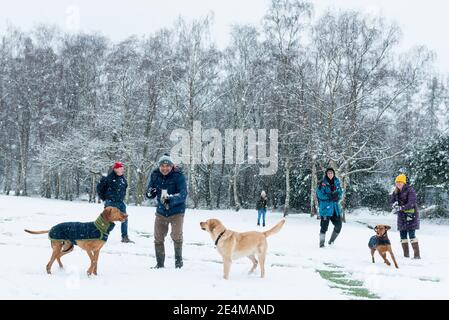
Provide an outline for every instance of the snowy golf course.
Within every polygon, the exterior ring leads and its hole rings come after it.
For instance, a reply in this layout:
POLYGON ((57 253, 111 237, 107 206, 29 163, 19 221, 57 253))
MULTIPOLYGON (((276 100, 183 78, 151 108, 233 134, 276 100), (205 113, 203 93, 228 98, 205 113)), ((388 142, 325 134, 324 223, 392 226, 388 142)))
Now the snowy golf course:
MULTIPOLYGON (((267 228, 256 227, 256 210, 242 210, 238 213, 225 210, 187 210, 184 225, 184 267, 180 270, 174 268, 173 245, 169 235, 166 240, 166 268, 162 270, 150 269, 155 263, 153 239, 154 207, 128 207, 130 237, 136 244, 125 244, 120 242, 120 222, 116 226, 100 254, 98 265, 98 276, 87 277, 86 272, 89 265, 89 259, 86 253, 78 247, 70 254, 61 258, 65 268, 61 270, 55 262, 52 275, 46 275, 45 267, 51 254, 50 243, 46 235, 33 235, 25 233, 23 229, 46 230, 58 223, 70 221, 90 222, 95 220, 104 207, 100 204, 8 196, 0 196, 0 299, 191 299, 195 300, 228 299, 449 299, 449 251, 446 246, 449 242, 449 226, 422 221, 417 236, 420 241, 422 260, 403 259, 394 215, 372 215, 363 210, 348 214, 341 234, 334 245, 318 248, 319 221, 306 215, 289 215, 282 230, 268 239, 269 248, 266 263, 266 277, 261 280, 258 268, 254 274, 248 274, 251 264, 249 259, 243 258, 232 263, 229 282, 222 278, 223 269, 221 260, 208 233, 200 229, 199 222, 211 218, 219 218, 228 229, 236 231, 267 230, 282 218, 281 213, 267 212, 267 228), (385 265, 376 252, 376 263, 372 264, 367 242, 374 232, 367 228, 366 224, 384 223, 392 225, 389 235, 400 269, 385 265)), ((327 238, 333 229, 330 225, 327 238)))

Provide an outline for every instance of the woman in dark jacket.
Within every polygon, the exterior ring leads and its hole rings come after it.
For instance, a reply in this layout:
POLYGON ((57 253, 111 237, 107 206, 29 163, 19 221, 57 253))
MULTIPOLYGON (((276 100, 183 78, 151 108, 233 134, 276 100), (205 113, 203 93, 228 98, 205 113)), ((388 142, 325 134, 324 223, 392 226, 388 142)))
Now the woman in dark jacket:
POLYGON ((339 179, 335 176, 335 172, 333 168, 328 168, 323 179, 317 187, 316 194, 319 201, 319 211, 321 220, 320 225, 320 247, 324 247, 325 239, 325 233, 328 231, 329 221, 333 222, 334 228, 328 244, 332 244, 336 239, 342 229, 341 210, 339 203, 343 193, 341 188, 339 179))
POLYGON ((419 213, 417 203, 416 191, 407 183, 407 178, 403 173, 395 179, 395 189, 391 197, 391 202, 397 214, 397 221, 398 229, 400 232, 401 242, 404 254, 404 257, 409 257, 409 249, 407 235, 408 235, 411 244, 414 251, 414 259, 420 259, 420 253, 418 241, 414 232, 419 229, 420 224, 419 213))

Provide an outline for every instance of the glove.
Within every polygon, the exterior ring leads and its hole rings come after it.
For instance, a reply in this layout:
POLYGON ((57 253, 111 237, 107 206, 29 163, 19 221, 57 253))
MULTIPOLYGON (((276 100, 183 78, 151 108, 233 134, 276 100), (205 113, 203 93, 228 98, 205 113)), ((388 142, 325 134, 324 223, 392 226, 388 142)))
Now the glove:
POLYGON ((161 202, 164 206, 166 210, 169 210, 170 201, 170 197, 168 196, 164 196, 166 197, 161 197, 161 202))
POLYGON ((394 202, 392 206, 392 210, 396 212, 401 211, 401 207, 398 202, 394 202))
POLYGON ((339 198, 339 195, 337 191, 333 191, 332 193, 331 191, 330 197, 331 201, 338 202, 339 198))
POLYGON ((156 197, 157 193, 157 192, 156 188, 152 188, 148 190, 147 189, 146 197, 150 199, 152 199, 156 197))

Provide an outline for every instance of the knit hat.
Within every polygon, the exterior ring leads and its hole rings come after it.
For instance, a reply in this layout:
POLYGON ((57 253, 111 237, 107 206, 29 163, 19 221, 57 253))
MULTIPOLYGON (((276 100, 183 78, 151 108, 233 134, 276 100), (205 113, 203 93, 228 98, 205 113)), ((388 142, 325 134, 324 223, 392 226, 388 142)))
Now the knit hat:
POLYGON ((170 156, 167 154, 163 154, 165 155, 161 156, 158 163, 159 163, 159 166, 163 164, 166 164, 172 166, 174 165, 172 160, 170 156))
POLYGON ((406 184, 407 180, 407 179, 406 175, 402 174, 401 174, 397 176, 395 180, 395 183, 401 183, 406 184))
POLYGON ((124 167, 123 163, 122 163, 119 161, 115 162, 115 163, 113 167, 113 169, 116 169, 124 167))

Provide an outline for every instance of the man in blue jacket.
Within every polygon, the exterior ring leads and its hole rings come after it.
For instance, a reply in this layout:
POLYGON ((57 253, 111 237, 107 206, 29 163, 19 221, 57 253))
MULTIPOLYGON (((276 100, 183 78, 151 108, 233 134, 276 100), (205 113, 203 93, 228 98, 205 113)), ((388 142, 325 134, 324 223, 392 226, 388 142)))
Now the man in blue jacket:
POLYGON ((333 223, 334 229, 328 244, 332 244, 336 239, 340 232, 342 227, 341 210, 339 204, 343 193, 341 188, 339 179, 335 175, 334 169, 328 168, 323 179, 318 186, 316 193, 319 203, 319 209, 321 221, 320 224, 320 247, 324 247, 325 239, 325 233, 327 232, 329 224, 329 220, 333 223))
POLYGON ((183 230, 183 224, 187 194, 186 178, 179 168, 175 167, 170 156, 165 154, 159 160, 159 167, 152 172, 147 190, 146 196, 151 199, 157 197, 157 207, 155 216, 154 233, 155 251, 157 263, 155 268, 164 268, 165 252, 164 241, 168 231, 169 223, 171 226, 171 237, 174 243, 175 257, 175 267, 180 269, 183 265, 182 254, 183 230))
MULTIPOLYGON (((100 199, 104 201, 104 206, 106 207, 110 206, 118 208, 121 212, 126 213, 126 206, 124 202, 127 186, 128 186, 126 178, 124 176, 124 164, 118 161, 113 165, 112 171, 109 175, 101 179, 97 186, 97 192, 100 198, 100 199)), ((129 239, 128 234, 128 218, 121 225, 122 242, 125 243, 135 243, 129 239)))

